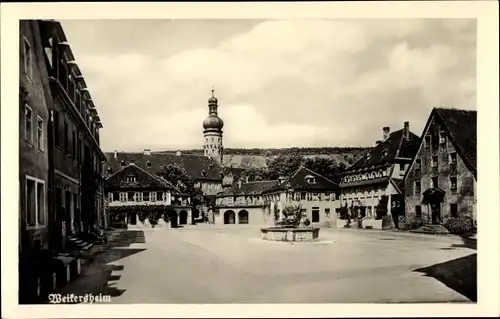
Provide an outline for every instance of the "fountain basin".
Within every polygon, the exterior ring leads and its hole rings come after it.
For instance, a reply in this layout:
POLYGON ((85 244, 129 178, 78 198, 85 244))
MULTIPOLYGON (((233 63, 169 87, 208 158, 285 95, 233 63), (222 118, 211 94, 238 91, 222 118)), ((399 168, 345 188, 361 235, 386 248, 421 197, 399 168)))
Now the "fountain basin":
POLYGON ((296 228, 284 227, 269 227, 267 228, 261 228, 261 239, 265 240, 278 241, 298 242, 311 241, 316 241, 319 237, 319 227, 300 227, 296 228))

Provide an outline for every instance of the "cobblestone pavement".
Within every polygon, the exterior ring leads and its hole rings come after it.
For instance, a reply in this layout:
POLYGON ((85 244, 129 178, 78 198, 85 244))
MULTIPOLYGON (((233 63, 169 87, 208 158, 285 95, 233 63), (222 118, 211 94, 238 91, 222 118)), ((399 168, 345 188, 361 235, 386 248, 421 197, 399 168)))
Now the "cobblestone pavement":
POLYGON ((458 263, 473 270, 475 277, 475 252, 459 238, 450 236, 434 236, 393 232, 332 229, 321 229, 319 242, 312 244, 293 244, 263 241, 258 227, 195 225, 177 229, 167 228, 127 231, 104 253, 99 255, 84 271, 82 278, 65 287, 65 291, 77 294, 90 293, 111 295, 113 303, 309 303, 438 302, 470 302, 470 282, 466 288, 462 279, 456 280, 458 263))

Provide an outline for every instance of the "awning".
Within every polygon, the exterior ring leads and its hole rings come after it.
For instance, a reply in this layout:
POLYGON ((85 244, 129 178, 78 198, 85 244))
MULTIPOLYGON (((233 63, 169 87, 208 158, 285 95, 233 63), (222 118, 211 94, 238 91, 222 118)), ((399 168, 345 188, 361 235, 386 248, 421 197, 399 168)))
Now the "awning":
POLYGON ((439 203, 443 200, 445 193, 445 191, 439 188, 430 188, 423 192, 423 198, 422 203, 425 204, 439 203))

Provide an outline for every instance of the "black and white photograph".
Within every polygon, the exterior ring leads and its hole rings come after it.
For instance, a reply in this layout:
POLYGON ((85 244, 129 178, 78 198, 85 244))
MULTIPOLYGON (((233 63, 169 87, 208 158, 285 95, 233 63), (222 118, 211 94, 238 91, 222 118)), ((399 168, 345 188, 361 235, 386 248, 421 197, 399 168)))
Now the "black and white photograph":
MULTIPOLYGON (((145 306, 238 305, 244 308, 259 305, 291 306, 306 303, 312 308, 330 304, 330 317, 338 303, 356 308, 356 304, 391 305, 401 304, 478 306, 487 283, 498 278, 498 252, 488 254, 498 246, 498 227, 483 237, 498 219, 498 107, 489 96, 482 98, 480 81, 488 67, 480 69, 481 19, 473 16, 421 16, 357 17, 296 15, 273 17, 203 15, 186 19, 164 11, 162 19, 128 15, 104 18, 86 17, 82 10, 81 16, 49 14, 16 18, 11 31, 13 60, 2 59, 2 245, 12 246, 12 298, 17 306, 68 305, 92 310, 98 316, 106 316, 99 308, 106 305, 145 306), (8 155, 12 166, 6 167, 4 138, 16 152, 8 155), (16 233, 5 242, 6 226, 11 232, 17 219, 16 233), (9 106, 4 103, 4 92, 10 92, 9 106), (4 170, 9 172, 9 184, 4 183, 4 170), (485 249, 478 253, 478 237, 485 249), (4 76, 7 67, 17 73, 4 76), (3 202, 9 188, 9 203, 3 202)), ((498 286, 489 293, 489 302, 498 297, 498 286)), ((214 12, 222 5, 198 4, 214 12)), ((231 316, 248 316, 243 309, 231 316)), ((277 309, 267 316, 281 316, 277 309)))

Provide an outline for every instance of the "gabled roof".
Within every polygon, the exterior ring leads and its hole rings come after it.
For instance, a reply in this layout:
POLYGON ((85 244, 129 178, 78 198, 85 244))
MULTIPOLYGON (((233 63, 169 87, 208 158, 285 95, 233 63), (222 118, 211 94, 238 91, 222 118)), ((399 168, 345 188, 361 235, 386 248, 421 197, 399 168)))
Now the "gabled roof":
POLYGON ((434 108, 433 112, 444 127, 447 132, 452 143, 466 165, 476 178, 477 170, 476 166, 477 148, 477 111, 449 108, 434 108))
POLYGON ((232 174, 233 178, 234 181, 239 180, 239 179, 245 171, 247 169, 243 168, 229 167, 224 167, 223 170, 224 175, 227 175, 232 174))
POLYGON ((106 178, 104 184, 107 189, 156 189, 171 190, 177 193, 181 192, 169 182, 163 178, 158 177, 152 174, 133 164, 129 164, 115 173, 106 178), (135 182, 131 182, 127 181, 127 177, 134 176, 135 178, 135 182))
POLYGON ((410 132, 409 139, 404 137, 404 129, 392 132, 387 139, 371 149, 362 157, 347 169, 346 173, 351 173, 352 171, 366 169, 372 167, 376 167, 391 163, 393 161, 398 157, 408 158, 413 159, 417 152, 420 144, 420 137, 410 132))
POLYGON ((276 180, 271 180, 269 181, 257 181, 245 183, 241 183, 241 187, 238 183, 233 184, 233 186, 224 192, 218 194, 218 197, 230 196, 249 195, 259 195, 277 186, 279 182, 276 180))
POLYGON ((154 174, 162 171, 164 166, 171 164, 177 165, 185 170, 194 180, 202 180, 221 181, 223 177, 223 167, 221 166, 214 160, 202 155, 182 154, 159 152, 151 152, 150 154, 125 152, 117 152, 115 157, 115 153, 109 151, 106 155, 108 161, 107 165, 115 172, 121 168, 121 162, 123 161, 125 165, 133 163, 143 169, 154 174))
POLYGON ((280 184, 276 185, 277 186, 267 191, 269 192, 280 191, 291 189, 297 190, 312 191, 333 191, 339 189, 339 185, 323 176, 303 166, 301 166, 280 184), (311 183, 307 182, 306 177, 314 177, 315 182, 311 183))

